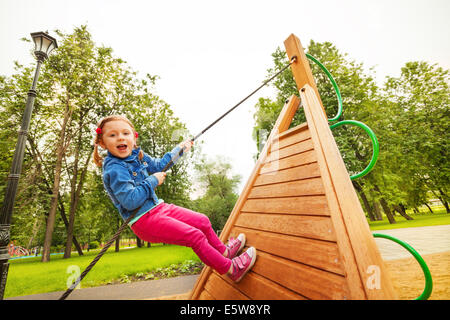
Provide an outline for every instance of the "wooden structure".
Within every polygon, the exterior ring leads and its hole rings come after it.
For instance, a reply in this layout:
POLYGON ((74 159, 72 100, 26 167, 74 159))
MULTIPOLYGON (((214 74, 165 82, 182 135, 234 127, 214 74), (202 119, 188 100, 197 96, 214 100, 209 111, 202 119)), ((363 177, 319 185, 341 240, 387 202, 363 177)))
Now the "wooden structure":
POLYGON ((208 267, 204 268, 191 294, 191 299, 215 299, 226 300, 249 299, 265 300, 284 299, 395 299, 396 295, 356 194, 332 134, 306 57, 300 41, 294 34, 284 41, 288 57, 297 56, 297 60, 291 66, 300 94, 300 99, 294 95, 285 104, 249 179, 232 212, 221 234, 222 242, 242 232, 246 234, 248 246, 254 246, 257 250, 257 260, 251 271, 237 284, 208 267), (292 128, 288 128, 301 102, 308 122, 292 128))

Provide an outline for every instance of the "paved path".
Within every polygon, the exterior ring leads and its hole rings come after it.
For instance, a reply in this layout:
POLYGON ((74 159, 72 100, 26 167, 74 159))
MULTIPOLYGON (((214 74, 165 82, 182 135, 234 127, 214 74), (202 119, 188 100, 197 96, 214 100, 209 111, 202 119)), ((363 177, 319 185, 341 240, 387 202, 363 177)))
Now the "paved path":
MULTIPOLYGON (((373 231, 373 233, 387 234, 405 242, 411 246, 421 255, 450 251, 450 225, 442 225, 438 226, 432 226, 409 228, 396 229, 373 231)), ((381 254, 384 260, 392 260, 413 257, 408 251, 398 244, 390 240, 381 238, 375 238, 381 254)))
MULTIPOLYGON (((189 292, 193 288, 199 275, 190 275, 164 279, 134 282, 126 284, 110 285, 88 288, 74 290, 67 298, 67 300, 129 300, 150 299, 165 296, 181 294, 189 292)), ((58 300, 64 292, 55 292, 8 298, 7 300, 58 300)))

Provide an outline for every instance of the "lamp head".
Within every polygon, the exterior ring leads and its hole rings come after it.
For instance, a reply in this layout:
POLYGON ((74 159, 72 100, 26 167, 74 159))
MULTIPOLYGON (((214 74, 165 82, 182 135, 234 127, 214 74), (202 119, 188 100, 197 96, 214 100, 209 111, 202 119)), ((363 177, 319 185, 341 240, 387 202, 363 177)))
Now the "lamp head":
POLYGON ((56 39, 48 35, 47 33, 43 32, 34 32, 36 33, 31 33, 31 35, 35 44, 35 50, 34 52, 37 58, 38 59, 43 61, 43 60, 47 59, 52 50, 58 47, 56 39))

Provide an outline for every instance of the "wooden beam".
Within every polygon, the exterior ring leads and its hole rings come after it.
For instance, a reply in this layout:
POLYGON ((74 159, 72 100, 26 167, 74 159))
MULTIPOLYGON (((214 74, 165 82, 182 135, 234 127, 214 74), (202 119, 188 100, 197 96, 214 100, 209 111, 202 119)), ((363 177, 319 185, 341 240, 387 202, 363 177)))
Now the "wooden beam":
POLYGON ((396 294, 389 275, 370 230, 359 200, 355 191, 336 143, 329 127, 327 119, 320 110, 320 103, 315 91, 312 87, 307 84, 300 92, 306 117, 311 128, 311 136, 314 143, 323 182, 327 197, 331 216, 336 232, 338 246, 341 252, 349 281, 349 287, 351 294, 351 299, 361 299, 361 288, 368 299, 396 299, 396 294))
POLYGON ((302 89, 307 83, 316 93, 319 101, 324 113, 326 113, 321 100, 319 92, 310 67, 309 61, 305 54, 304 49, 298 37, 297 37, 292 33, 284 42, 284 43, 289 60, 290 62, 294 55, 297 57, 297 61, 291 64, 291 68, 298 90, 302 89))

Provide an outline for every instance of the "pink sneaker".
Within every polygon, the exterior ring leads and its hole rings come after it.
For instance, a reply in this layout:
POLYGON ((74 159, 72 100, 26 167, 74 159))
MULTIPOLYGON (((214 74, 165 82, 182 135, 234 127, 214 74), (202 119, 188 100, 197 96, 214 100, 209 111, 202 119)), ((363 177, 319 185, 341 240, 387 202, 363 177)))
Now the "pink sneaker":
POLYGON ((242 279, 245 274, 251 269, 255 262, 256 258, 256 250, 254 247, 250 247, 243 253, 239 256, 232 259, 233 269, 232 273, 228 275, 233 281, 238 282, 242 279))
POLYGON ((228 250, 227 258, 232 259, 237 255, 237 253, 241 251, 244 246, 246 241, 246 237, 242 232, 241 235, 240 233, 236 239, 235 240, 232 236, 226 245, 226 246, 228 250))

